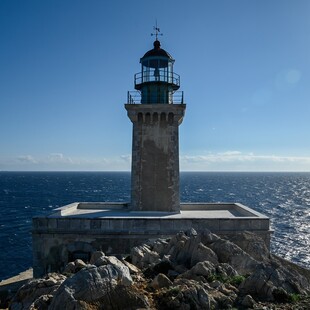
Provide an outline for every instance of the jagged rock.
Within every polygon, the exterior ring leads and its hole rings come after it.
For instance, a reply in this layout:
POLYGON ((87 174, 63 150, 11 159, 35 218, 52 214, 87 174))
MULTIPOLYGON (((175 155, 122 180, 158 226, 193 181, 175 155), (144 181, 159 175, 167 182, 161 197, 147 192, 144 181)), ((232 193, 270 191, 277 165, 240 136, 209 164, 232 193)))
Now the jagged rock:
POLYGON ((275 287, 271 281, 269 281, 269 275, 263 269, 259 269, 247 278, 240 284, 239 289, 242 294, 249 294, 261 300, 272 300, 274 299, 272 293, 272 292, 275 288, 275 287))
POLYGON ((213 250, 203 244, 204 243, 199 242, 194 248, 192 253, 191 255, 191 259, 190 266, 193 266, 199 262, 205 261, 209 261, 215 264, 219 263, 218 262, 218 258, 216 254, 215 254, 213 250))
POLYGON ((168 244, 168 241, 165 239, 156 239, 156 240, 152 242, 152 250, 158 253, 163 253, 168 244))
POLYGON ((174 310, 197 309, 210 309, 210 298, 206 289, 200 284, 195 281, 183 279, 178 279, 174 285, 170 287, 166 290, 161 291, 156 297, 157 307, 159 310, 163 309, 168 310, 174 310))
POLYGON ((75 263, 73 262, 69 262, 65 267, 63 273, 66 274, 70 274, 75 272, 75 263))
POLYGON ((171 279, 175 279, 180 273, 174 270, 169 270, 167 274, 167 276, 171 279))
POLYGON ((220 237, 215 234, 213 234, 210 230, 206 229, 200 234, 200 236, 201 242, 206 245, 208 246, 216 241, 221 239, 220 237))
POLYGON ((105 253, 101 251, 96 251, 92 253, 90 260, 90 264, 95 264, 95 263, 100 257, 104 257, 105 255, 105 253))
POLYGON ((194 235, 190 237, 181 232, 176 235, 177 236, 172 237, 169 243, 168 248, 170 248, 168 254, 172 255, 171 256, 171 261, 172 261, 176 264, 183 265, 187 267, 191 267, 191 262, 192 254, 197 247, 199 241, 196 235, 194 235))
POLYGON ((44 298, 41 296, 53 296, 62 283, 66 278, 66 276, 55 273, 51 273, 44 278, 31 280, 20 288, 14 297, 11 304, 10 309, 14 310, 21 309, 29 309, 35 304, 41 302, 38 300, 44 298))
POLYGON ((80 259, 76 259, 74 262, 70 262, 66 265, 64 269, 63 274, 70 274, 75 273, 86 267, 87 265, 84 261, 80 259))
POLYGON ((134 247, 131 251, 131 255, 132 263, 140 268, 145 268, 151 266, 153 266, 161 261, 159 254, 156 252, 151 250, 149 246, 145 244, 141 245, 143 246, 134 247))
POLYGON ((74 309, 75 305, 80 301, 91 303, 98 301, 110 294, 119 285, 128 286, 133 282, 130 276, 128 267, 120 268, 111 264, 110 264, 98 267, 92 266, 83 269, 70 278, 69 278, 62 283, 55 295, 50 306, 50 310, 67 309, 74 309))
POLYGON ((166 287, 166 288, 171 286, 172 285, 172 281, 165 275, 161 273, 159 273, 153 280, 150 285, 152 288, 156 289, 160 289, 166 287))
POLYGON ((217 288, 221 286, 222 284, 223 283, 218 280, 214 280, 210 283, 210 287, 215 288, 217 288))
POLYGON ((131 279, 129 268, 121 261, 114 256, 103 256, 105 257, 101 257, 95 262, 97 263, 99 259, 101 262, 101 264, 97 267, 107 265, 111 265, 116 268, 119 274, 124 285, 130 285, 132 282, 132 277, 131 279))
POLYGON ((137 267, 134 265, 130 263, 125 260, 122 260, 122 263, 126 266, 128 267, 130 274, 137 274, 141 272, 141 270, 137 267))
POLYGON ((243 294, 249 294, 261 300, 274 301, 274 290, 278 289, 282 289, 289 293, 304 294, 308 292, 305 289, 308 287, 302 287, 303 280, 304 280, 302 275, 298 276, 278 265, 262 265, 256 269, 253 273, 240 284, 239 289, 243 294))
POLYGON ((243 299, 241 303, 242 306, 248 308, 253 308, 256 303, 254 299, 253 299, 251 295, 246 295, 243 299))
POLYGON ((48 308, 50 304, 53 297, 53 295, 42 295, 33 302, 29 309, 30 310, 48 310, 48 308))
POLYGON ((189 269, 187 268, 183 265, 176 265, 175 267, 174 265, 174 270, 176 271, 180 274, 187 272, 189 269))
POLYGON ((205 261, 203 262, 199 262, 193 267, 189 270, 185 272, 178 276, 178 278, 182 278, 191 279, 196 278, 202 276, 206 279, 207 279, 212 275, 216 273, 216 269, 214 265, 210 262, 209 261, 205 261))
POLYGON ((144 257, 147 248, 143 246, 132 247, 130 255, 132 263, 140 268, 144 267, 140 265, 140 263, 144 257))
POLYGON ((251 232, 245 231, 246 232, 238 233, 233 236, 231 236, 229 240, 240 247, 243 250, 251 256, 258 261, 268 261, 270 257, 270 253, 263 239, 259 236, 258 235, 251 232))
POLYGON ((258 262, 248 254, 241 249, 240 247, 229 241, 222 239, 218 239, 218 240, 210 244, 209 245, 212 250, 217 254, 219 262, 222 263, 227 263, 233 267, 238 273, 243 275, 251 273, 255 270, 260 263, 258 262))
POLYGON ((76 259, 74 262, 75 266, 75 272, 76 272, 86 267, 87 266, 85 262, 84 261, 80 259, 76 259))
POLYGON ((220 292, 227 296, 232 297, 232 299, 236 299, 237 297, 237 295, 235 291, 231 289, 230 289, 224 284, 223 284, 219 286, 218 289, 220 292))
POLYGON ((173 270, 174 269, 170 261, 168 260, 163 260, 157 264, 153 267, 154 272, 158 274, 161 273, 165 274, 166 275, 168 274, 169 270, 173 270))
POLYGON ((238 275, 238 273, 233 267, 226 263, 222 263, 218 265, 217 265, 216 269, 216 273, 223 278, 226 278, 236 276, 238 275))
POLYGON ((73 274, 71 278, 56 274, 52 274, 45 278, 31 281, 20 289, 16 295, 11 305, 12 310, 28 309, 53 310, 59 309, 90 310, 109 309, 153 309, 155 305, 158 309, 228 309, 236 305, 246 308, 254 307, 252 296, 260 302, 266 300, 275 301, 288 300, 292 293, 301 294, 310 294, 310 271, 279 258, 269 255, 261 245, 261 240, 250 233, 240 234, 239 246, 232 242, 221 238, 208 231, 200 234, 193 230, 185 232, 181 232, 168 240, 152 240, 131 250, 131 262, 121 261, 113 256, 106 256, 102 251, 94 252, 91 259, 92 265, 87 265, 82 261, 71 262, 65 267, 65 272, 73 274), (155 300, 149 302, 147 296, 155 300), (263 252, 259 255, 260 248, 263 252), (131 273, 135 281, 131 277, 131 273))

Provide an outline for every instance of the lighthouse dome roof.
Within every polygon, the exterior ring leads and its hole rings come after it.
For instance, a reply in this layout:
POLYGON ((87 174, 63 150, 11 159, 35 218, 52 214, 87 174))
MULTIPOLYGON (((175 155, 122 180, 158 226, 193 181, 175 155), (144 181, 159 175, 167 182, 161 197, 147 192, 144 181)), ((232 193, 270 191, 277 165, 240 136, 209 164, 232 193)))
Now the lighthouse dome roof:
POLYGON ((145 53, 143 57, 140 59, 143 59, 147 57, 151 57, 155 56, 156 57, 160 56, 161 57, 165 57, 170 59, 173 60, 172 56, 166 51, 165 50, 161 48, 160 41, 157 40, 153 42, 154 48, 145 53))

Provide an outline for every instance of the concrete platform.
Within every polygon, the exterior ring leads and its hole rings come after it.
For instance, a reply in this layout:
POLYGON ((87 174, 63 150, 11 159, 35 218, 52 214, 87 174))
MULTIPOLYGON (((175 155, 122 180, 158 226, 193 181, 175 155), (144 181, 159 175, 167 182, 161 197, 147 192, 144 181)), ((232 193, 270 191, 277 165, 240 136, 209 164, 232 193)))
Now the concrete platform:
POLYGON ((97 218, 139 218, 143 217, 150 218, 187 219, 196 218, 236 218, 253 218, 268 219, 265 216, 243 205, 236 203, 190 203, 186 204, 186 203, 181 204, 181 212, 145 211, 130 211, 128 204, 124 203, 73 203, 54 210, 56 212, 49 215, 49 218, 97 218))
POLYGON ((179 232, 193 228, 200 233, 207 229, 219 235, 228 237, 244 231, 251 231, 261 236, 269 248, 270 242, 270 235, 269 218, 239 203, 182 203, 179 212, 131 211, 128 203, 97 203, 77 202, 54 210, 51 214, 44 217, 33 218, 33 230, 34 276, 37 277, 51 271, 61 271, 67 262, 79 258, 87 261, 93 251, 101 250, 109 254, 127 254, 132 247, 142 243, 149 239, 162 237, 166 238, 179 232))

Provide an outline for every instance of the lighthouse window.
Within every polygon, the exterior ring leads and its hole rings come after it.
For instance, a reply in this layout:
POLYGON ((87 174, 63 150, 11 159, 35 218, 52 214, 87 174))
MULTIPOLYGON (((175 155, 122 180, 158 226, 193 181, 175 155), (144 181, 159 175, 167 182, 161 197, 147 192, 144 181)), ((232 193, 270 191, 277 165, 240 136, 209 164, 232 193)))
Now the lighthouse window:
POLYGON ((146 113, 145 117, 145 121, 148 125, 150 122, 151 118, 150 113, 146 113))
POLYGON ((138 123, 142 123, 143 121, 143 114, 142 113, 138 113, 138 123))
POLYGON ((158 114, 156 111, 153 115, 153 122, 157 122, 158 120, 158 114))

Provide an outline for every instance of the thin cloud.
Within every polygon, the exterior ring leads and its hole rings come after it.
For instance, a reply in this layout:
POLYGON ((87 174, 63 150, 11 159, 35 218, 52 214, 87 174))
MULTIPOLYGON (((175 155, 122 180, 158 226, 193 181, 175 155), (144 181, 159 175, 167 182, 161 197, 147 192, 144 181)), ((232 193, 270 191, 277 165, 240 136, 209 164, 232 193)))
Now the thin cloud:
POLYGON ((270 154, 272 155, 257 155, 253 153, 243 153, 239 151, 226 151, 228 152, 213 153, 209 153, 205 155, 184 155, 180 157, 180 163, 182 170, 224 170, 261 171, 265 170, 272 171, 310 171, 310 157, 302 156, 281 156, 270 154))
POLYGON ((23 163, 30 163, 34 164, 38 162, 34 159, 34 157, 30 155, 21 155, 16 158, 18 162, 23 163))
POLYGON ((72 164, 73 162, 73 160, 69 157, 64 156, 62 153, 52 153, 48 155, 46 160, 47 162, 56 163, 65 163, 72 164))

